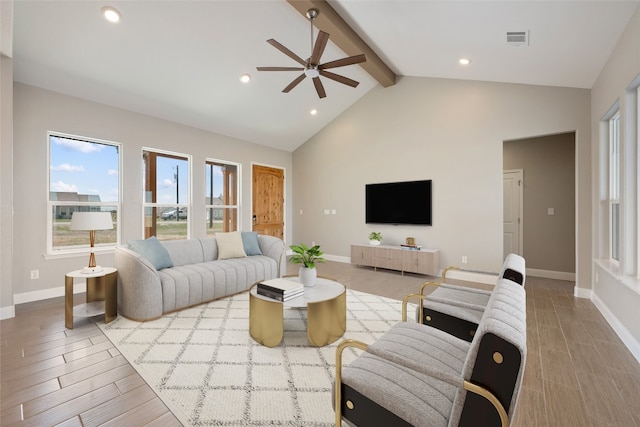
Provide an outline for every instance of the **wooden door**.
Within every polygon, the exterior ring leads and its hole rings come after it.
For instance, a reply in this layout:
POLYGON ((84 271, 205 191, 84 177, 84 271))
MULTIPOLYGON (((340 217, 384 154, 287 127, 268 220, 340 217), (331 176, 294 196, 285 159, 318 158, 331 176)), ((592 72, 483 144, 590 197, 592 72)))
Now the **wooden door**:
POLYGON ((523 170, 511 170, 503 172, 503 224, 504 230, 503 247, 504 257, 510 253, 514 253, 522 255, 523 244, 522 239, 523 221, 522 223, 523 194, 522 190, 523 174, 523 170))
POLYGON ((284 170, 280 169, 257 165, 253 165, 252 172, 253 178, 252 201, 253 211, 252 215, 253 221, 253 230, 261 234, 269 235, 284 239, 284 170))

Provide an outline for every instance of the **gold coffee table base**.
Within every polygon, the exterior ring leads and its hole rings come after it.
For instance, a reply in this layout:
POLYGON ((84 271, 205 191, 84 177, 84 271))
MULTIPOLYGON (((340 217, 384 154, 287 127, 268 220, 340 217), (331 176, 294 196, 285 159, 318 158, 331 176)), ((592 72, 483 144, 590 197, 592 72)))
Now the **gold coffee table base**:
MULTIPOLYGON (((318 278, 318 286, 323 286, 322 281, 329 281, 342 287, 341 293, 328 294, 325 300, 322 296, 318 298, 310 298, 306 302, 302 296, 297 302, 291 301, 284 303, 257 295, 255 288, 257 284, 252 286, 249 295, 249 331, 252 338, 261 344, 268 347, 275 347, 281 342, 284 334, 283 317, 284 307, 301 308, 307 307, 307 333, 309 341, 313 346, 324 346, 334 342, 344 335, 346 328, 346 290, 342 284, 326 279, 318 278)), ((309 290, 310 294, 316 290, 309 290)))

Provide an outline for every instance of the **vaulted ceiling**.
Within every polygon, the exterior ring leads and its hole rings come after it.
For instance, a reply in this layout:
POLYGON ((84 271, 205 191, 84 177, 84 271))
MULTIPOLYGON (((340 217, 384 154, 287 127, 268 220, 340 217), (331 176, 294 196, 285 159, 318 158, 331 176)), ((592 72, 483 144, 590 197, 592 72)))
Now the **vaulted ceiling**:
MULTIPOLYGON (((355 89, 323 78, 327 98, 319 99, 310 78, 306 79, 287 94, 280 92, 301 72, 257 72, 255 66, 297 66, 296 62, 265 42, 272 37, 305 60, 311 51, 309 22, 302 13, 306 5, 317 5, 321 12, 327 7, 326 1, 264 0, 256 1, 188 0, 100 1, 21 0, 7 3, 3 0, 1 53, 14 59, 14 80, 23 83, 189 125, 291 152, 380 83, 358 64, 332 70, 360 83, 355 89), (123 18, 115 25, 101 17, 101 8, 107 4, 118 9, 123 18), (238 78, 246 72, 253 78, 245 85, 238 78), (7 20, 7 10, 13 9, 13 22, 7 20)), ((462 79, 582 88, 591 88, 640 1, 466 1, 334 0, 327 3, 395 75, 462 79), (519 46, 507 44, 507 32, 525 32, 529 42, 519 46), (457 63, 462 56, 472 61, 465 67, 457 63)), ((345 57, 348 40, 342 40, 342 50, 333 42, 343 37, 331 26, 333 33, 322 57, 323 62, 345 57)))

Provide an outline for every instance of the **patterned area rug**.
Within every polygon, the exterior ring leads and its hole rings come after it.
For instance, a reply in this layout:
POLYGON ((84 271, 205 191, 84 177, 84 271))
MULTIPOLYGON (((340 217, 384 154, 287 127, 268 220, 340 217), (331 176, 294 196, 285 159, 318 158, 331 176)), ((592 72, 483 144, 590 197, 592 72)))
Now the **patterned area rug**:
MULTIPOLYGON (((121 317, 107 325, 99 324, 106 335, 185 426, 332 426, 334 422, 331 392, 335 373, 335 348, 342 340, 321 348, 310 347, 306 333, 306 310, 285 310, 284 339, 278 347, 268 348, 256 343, 248 333, 249 300, 247 292, 238 295, 174 313, 150 322, 135 322, 121 317)), ((344 337, 372 343, 393 325, 401 320, 401 302, 360 292, 347 290, 347 330, 344 337)), ((348 363, 356 357, 355 350, 348 349, 344 354, 344 364, 348 363)))

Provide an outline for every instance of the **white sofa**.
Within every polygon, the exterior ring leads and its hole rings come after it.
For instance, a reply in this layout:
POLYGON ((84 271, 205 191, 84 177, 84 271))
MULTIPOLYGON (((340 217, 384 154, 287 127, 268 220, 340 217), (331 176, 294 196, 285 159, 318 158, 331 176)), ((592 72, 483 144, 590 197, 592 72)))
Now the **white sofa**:
POLYGON ((121 315, 136 321, 144 321, 158 318, 164 314, 248 290, 255 282, 279 277, 285 261, 284 242, 279 238, 263 235, 257 235, 257 249, 246 252, 262 254, 243 256, 234 256, 220 259, 217 238, 191 239, 168 241, 134 241, 115 249, 115 265, 118 270, 118 310, 121 315), (156 260, 156 254, 147 253, 147 258, 131 248, 136 247, 136 242, 153 243, 155 250, 160 250, 165 261, 164 265, 156 260))

